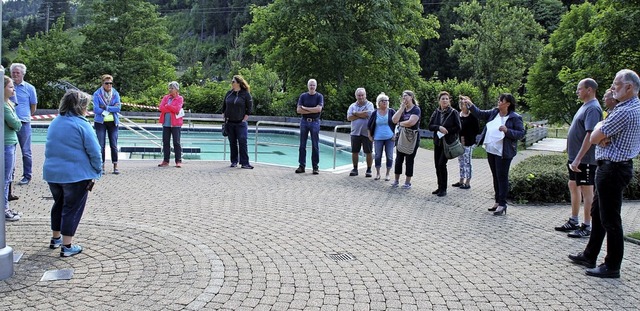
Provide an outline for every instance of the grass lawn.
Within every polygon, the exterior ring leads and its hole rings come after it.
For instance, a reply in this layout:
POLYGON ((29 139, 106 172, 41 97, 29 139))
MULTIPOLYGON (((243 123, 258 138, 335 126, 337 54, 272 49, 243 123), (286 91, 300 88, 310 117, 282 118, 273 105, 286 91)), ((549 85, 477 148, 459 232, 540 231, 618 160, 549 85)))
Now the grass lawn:
POLYGON ((627 234, 627 236, 635 239, 640 240, 640 231, 636 231, 638 232, 635 232, 627 234))
MULTIPOLYGON (((487 158, 486 152, 484 148, 480 147, 476 147, 473 151, 472 158, 487 158)), ((433 150, 434 148, 433 140, 431 139, 421 139, 420 142, 420 147, 423 148, 430 150, 433 150)))

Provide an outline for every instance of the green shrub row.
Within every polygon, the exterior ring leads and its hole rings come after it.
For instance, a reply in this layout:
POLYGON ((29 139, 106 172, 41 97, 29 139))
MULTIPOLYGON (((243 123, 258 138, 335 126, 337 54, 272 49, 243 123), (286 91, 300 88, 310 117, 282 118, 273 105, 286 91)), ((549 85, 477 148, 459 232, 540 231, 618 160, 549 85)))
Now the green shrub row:
MULTIPOLYGON (((510 196, 515 202, 526 203, 532 202, 551 203, 555 203, 570 202, 570 193, 567 184, 568 180, 567 163, 567 155, 564 153, 555 155, 537 155, 526 159, 514 166, 510 173, 510 196)), ((640 169, 636 158, 634 161, 634 176, 630 184, 625 190, 623 194, 625 199, 635 200, 640 199, 640 169)))

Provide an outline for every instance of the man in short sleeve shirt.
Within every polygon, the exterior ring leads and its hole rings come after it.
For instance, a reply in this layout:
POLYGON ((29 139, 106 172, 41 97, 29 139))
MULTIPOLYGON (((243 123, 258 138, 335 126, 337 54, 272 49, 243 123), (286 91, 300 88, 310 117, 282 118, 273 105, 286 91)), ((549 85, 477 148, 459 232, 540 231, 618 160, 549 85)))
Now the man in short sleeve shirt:
POLYGON ((591 218, 590 213, 593 200, 594 183, 596 167, 595 152, 595 146, 590 143, 591 132, 602 118, 602 109, 596 97, 597 85, 595 80, 588 78, 580 81, 577 87, 576 94, 583 103, 575 115, 568 133, 567 142, 568 164, 569 180, 568 185, 571 196, 571 216, 565 224, 556 228, 554 230, 568 232, 569 237, 575 238, 588 237, 591 232, 591 218), (584 217, 583 222, 580 226, 579 218, 580 204, 584 200, 584 217))
POLYGON ((373 104, 366 99, 366 90, 363 88, 358 88, 355 92, 356 101, 348 107, 347 117, 348 121, 351 121, 351 130, 350 134, 351 140, 353 170, 350 172, 350 176, 358 176, 358 170, 359 154, 361 149, 365 153, 367 166, 365 177, 371 177, 372 173, 371 169, 373 160, 372 153, 372 143, 368 136, 368 130, 367 126, 369 118, 375 109, 373 104))
POLYGON ((13 63, 10 67, 11 74, 15 87, 15 96, 10 99, 16 104, 16 114, 23 124, 20 130, 17 134, 22 155, 23 167, 23 176, 17 185, 26 185, 32 180, 32 162, 31 139, 31 127, 30 123, 32 114, 34 116, 37 106, 37 95, 35 87, 24 80, 27 69, 25 65, 20 63, 13 63))
POLYGON ((637 96, 640 89, 640 78, 633 70, 623 69, 617 73, 611 88, 613 95, 619 102, 612 110, 605 120, 597 125, 591 135, 591 144, 597 144, 595 154, 598 165, 595 178, 595 196, 591 213, 593 224, 589 241, 583 252, 568 257, 575 263, 588 267, 585 273, 590 276, 605 278, 619 278, 624 249, 623 231, 621 217, 621 212, 623 192, 633 177, 633 158, 637 157, 640 152, 640 101, 637 96), (596 261, 606 235, 607 247, 604 263, 596 267, 596 261))
POLYGON ((300 128, 299 164, 298 169, 294 172, 299 173, 304 173, 306 165, 306 147, 309 134, 311 134, 312 146, 312 159, 313 174, 319 174, 319 143, 320 121, 320 115, 324 105, 324 99, 322 94, 316 91, 317 83, 316 79, 310 79, 307 84, 308 88, 308 92, 301 94, 298 100, 296 112, 301 115, 300 128))

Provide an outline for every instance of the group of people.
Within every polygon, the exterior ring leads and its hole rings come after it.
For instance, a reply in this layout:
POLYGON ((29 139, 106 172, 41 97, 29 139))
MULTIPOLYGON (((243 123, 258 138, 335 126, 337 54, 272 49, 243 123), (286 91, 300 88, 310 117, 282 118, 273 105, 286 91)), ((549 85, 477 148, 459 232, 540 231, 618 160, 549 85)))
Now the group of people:
MULTIPOLYGON (((608 116, 602 121, 602 110, 596 96, 598 86, 595 80, 588 78, 578 82, 576 93, 582 103, 572 122, 567 140, 569 187, 571 195, 571 218, 555 230, 569 232, 569 237, 590 237, 585 250, 568 258, 575 263, 588 267, 585 274, 598 277, 618 277, 623 254, 623 242, 621 218, 622 192, 633 176, 632 159, 640 154, 640 79, 634 71, 625 69, 618 72, 611 87, 603 94, 608 116), (608 252, 603 264, 596 268, 596 259, 606 235, 608 252), (580 202, 584 202, 584 221, 579 225, 580 202)), ((82 247, 72 242, 93 184, 105 171, 105 140, 108 135, 114 174, 119 174, 117 146, 120 100, 111 75, 102 75, 102 85, 93 95, 95 117, 93 128, 85 116, 92 97, 78 90, 67 91, 60 103, 59 114, 48 127, 43 173, 54 199, 51 215, 51 249, 61 248, 60 256, 67 257, 82 253, 82 247), (77 158, 89 158, 84 163, 77 158)), ((438 94, 438 106, 431 116, 427 127, 433 132, 434 158, 438 188, 432 193, 444 197, 448 186, 445 147, 459 139, 465 151, 458 158, 461 179, 451 186, 469 190, 472 175, 471 156, 474 146, 484 145, 492 174, 495 204, 488 209, 495 215, 506 215, 510 164, 517 152, 517 142, 524 136, 525 130, 521 116, 515 112, 516 100, 512 94, 500 94, 496 108, 481 111, 467 96, 459 96, 460 112, 452 108, 450 93, 443 91, 438 94), (479 136, 479 120, 485 121, 486 125, 479 136)), ((421 111, 415 95, 411 90, 403 91, 398 111, 389 107, 389 97, 384 93, 378 94, 375 106, 367 100, 365 88, 358 88, 355 93, 356 101, 348 107, 347 118, 351 123, 351 142, 353 166, 349 176, 358 176, 359 151, 366 153, 366 177, 372 177, 375 164, 375 180, 380 180, 383 153, 386 161, 385 181, 390 181, 394 147, 401 143, 412 143, 409 147, 397 148, 392 187, 399 187, 404 165, 405 178, 402 188, 410 189, 418 143, 421 111), (402 130, 413 134, 411 138, 403 137, 402 130)), ((26 72, 25 64, 13 64, 11 68, 12 78, 4 76, 5 124, 5 219, 11 221, 20 219, 20 214, 9 208, 10 186, 13 179, 16 146, 20 143, 23 154, 24 174, 19 184, 28 184, 31 179, 30 120, 37 104, 36 89, 23 79, 26 72)), ((234 75, 223 103, 223 116, 231 148, 231 166, 252 169, 247 152, 248 117, 252 113, 253 103, 248 83, 239 75, 234 75)), ((319 174, 319 141, 320 117, 324 104, 324 96, 317 91, 317 80, 311 79, 307 83, 308 91, 299 96, 296 112, 301 115, 300 130, 299 165, 295 172, 304 174, 306 167, 306 145, 310 133, 312 144, 312 174, 319 174)), ((157 166, 169 166, 171 136, 173 140, 176 167, 181 167, 180 129, 183 123, 183 98, 179 94, 179 84, 173 81, 168 84, 168 92, 159 103, 160 123, 163 127, 163 162, 157 166)))
POLYGON ((568 185, 571 195, 571 216, 565 224, 555 228, 556 231, 569 232, 567 236, 576 238, 589 237, 589 241, 583 251, 568 256, 573 263, 587 267, 586 275, 604 278, 619 278, 624 251, 624 245, 621 212, 623 192, 633 177, 633 160, 640 152, 640 102, 638 95, 640 88, 640 78, 636 72, 624 68, 617 73, 610 88, 606 90, 603 99, 608 113, 604 119, 600 104, 596 98, 597 82, 589 77, 578 82, 576 93, 582 104, 573 119, 568 135, 567 143, 569 180, 568 185), (597 259, 606 236, 607 242, 606 255, 602 264, 597 265, 597 259), (579 223, 579 213, 581 202, 585 205, 583 223, 579 223))
POLYGON ((5 187, 4 191, 5 209, 5 221, 18 221, 22 214, 9 208, 9 201, 19 200, 18 196, 13 194, 12 187, 14 176, 16 151, 19 144, 22 155, 23 173, 17 185, 28 185, 32 178, 31 126, 31 116, 35 113, 37 106, 37 93, 35 87, 26 81, 24 79, 27 69, 25 65, 21 63, 14 63, 10 65, 10 73, 11 77, 4 75, 4 87, 5 135, 4 139, 5 147, 5 187))

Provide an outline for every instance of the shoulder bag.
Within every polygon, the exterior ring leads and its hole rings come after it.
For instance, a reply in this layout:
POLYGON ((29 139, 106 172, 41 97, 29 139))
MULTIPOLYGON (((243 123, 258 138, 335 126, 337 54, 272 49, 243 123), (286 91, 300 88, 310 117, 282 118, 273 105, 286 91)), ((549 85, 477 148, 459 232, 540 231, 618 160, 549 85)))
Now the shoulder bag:
POLYGON ((414 151, 419 138, 418 130, 413 130, 413 129, 400 126, 399 129, 399 134, 396 147, 397 151, 401 152, 405 154, 412 154, 414 151))
POLYGON ((455 139, 452 143, 448 144, 444 136, 442 139, 444 148, 444 154, 447 159, 453 159, 458 157, 463 154, 464 154, 464 147, 460 142, 459 137, 457 134, 455 139))

